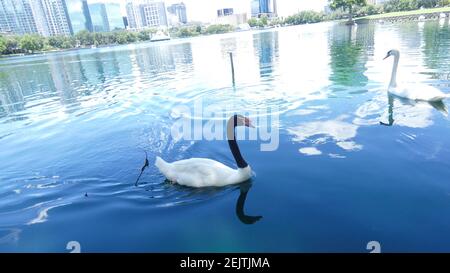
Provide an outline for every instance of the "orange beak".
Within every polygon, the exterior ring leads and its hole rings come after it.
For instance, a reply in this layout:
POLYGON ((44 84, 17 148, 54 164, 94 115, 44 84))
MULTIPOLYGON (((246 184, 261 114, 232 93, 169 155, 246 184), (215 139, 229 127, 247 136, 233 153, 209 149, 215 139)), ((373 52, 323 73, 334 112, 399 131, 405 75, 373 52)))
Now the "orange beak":
POLYGON ((249 118, 245 118, 245 122, 244 123, 246 127, 255 128, 255 126, 254 126, 249 118))

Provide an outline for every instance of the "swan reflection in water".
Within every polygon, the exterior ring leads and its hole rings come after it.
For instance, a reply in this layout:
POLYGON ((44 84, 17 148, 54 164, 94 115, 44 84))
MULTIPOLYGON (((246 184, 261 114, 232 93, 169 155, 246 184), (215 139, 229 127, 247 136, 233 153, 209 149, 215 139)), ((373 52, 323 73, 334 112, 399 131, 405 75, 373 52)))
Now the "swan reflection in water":
POLYGON ((417 101, 404 98, 393 95, 389 93, 388 94, 388 122, 386 123, 382 121, 380 121, 380 125, 385 126, 393 126, 395 121, 394 116, 394 104, 395 100, 398 100, 401 104, 406 105, 413 106, 413 107, 419 104, 428 104, 441 113, 446 116, 448 115, 448 109, 444 102, 442 101, 431 102, 423 101, 417 101))
POLYGON ((252 186, 252 182, 250 180, 239 185, 240 193, 236 205, 236 214, 240 221, 246 225, 250 225, 255 223, 261 219, 262 219, 262 216, 250 216, 245 214, 244 209, 245 204, 247 196, 248 193, 252 186))

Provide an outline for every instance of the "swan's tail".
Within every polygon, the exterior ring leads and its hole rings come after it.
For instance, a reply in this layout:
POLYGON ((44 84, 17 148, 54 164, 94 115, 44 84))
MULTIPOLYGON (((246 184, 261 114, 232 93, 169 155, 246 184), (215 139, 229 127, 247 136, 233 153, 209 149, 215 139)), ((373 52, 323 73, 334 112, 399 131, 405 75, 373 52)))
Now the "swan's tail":
POLYGON ((450 98, 450 94, 442 94, 438 95, 434 97, 428 99, 428 101, 433 102, 437 102, 442 101, 446 99, 449 99, 450 98))
POLYGON ((169 163, 168 163, 158 156, 157 155, 155 162, 155 166, 161 171, 165 169, 167 168, 165 167, 167 167, 169 163))

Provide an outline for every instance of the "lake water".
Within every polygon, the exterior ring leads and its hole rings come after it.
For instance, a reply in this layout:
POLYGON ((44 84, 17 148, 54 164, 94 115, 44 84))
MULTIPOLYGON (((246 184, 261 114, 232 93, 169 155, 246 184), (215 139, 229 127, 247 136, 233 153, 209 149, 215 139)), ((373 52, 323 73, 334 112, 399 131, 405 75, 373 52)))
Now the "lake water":
MULTIPOLYGON (((236 33, 170 41, 0 59, 0 251, 29 252, 65 252, 68 241, 79 241, 82 252, 205 252, 368 252, 366 246, 369 241, 379 241, 383 252, 450 251, 450 124, 445 104, 416 103, 387 96, 386 89, 392 66, 392 59, 382 60, 388 50, 398 48, 401 52, 399 77, 404 81, 426 83, 450 94, 450 29, 448 21, 428 21, 423 23, 371 24, 348 27, 327 23, 282 28, 269 31, 236 33), (234 167, 234 161, 226 141, 190 140, 176 139, 170 131, 177 117, 173 110, 180 106, 192 106, 199 101, 205 106, 224 107, 244 113, 253 113, 276 107, 276 121, 271 128, 278 132, 278 148, 273 151, 261 151, 261 141, 244 140, 239 142, 243 154, 256 174, 250 183, 225 188, 193 189, 169 184, 153 165, 156 155, 171 161, 194 157, 208 157, 234 167), (235 67, 235 86, 232 85, 228 52, 233 52, 235 67), (146 151, 150 164, 135 187, 135 183, 145 159, 146 151)), ((208 121, 193 113, 191 119, 208 121)))

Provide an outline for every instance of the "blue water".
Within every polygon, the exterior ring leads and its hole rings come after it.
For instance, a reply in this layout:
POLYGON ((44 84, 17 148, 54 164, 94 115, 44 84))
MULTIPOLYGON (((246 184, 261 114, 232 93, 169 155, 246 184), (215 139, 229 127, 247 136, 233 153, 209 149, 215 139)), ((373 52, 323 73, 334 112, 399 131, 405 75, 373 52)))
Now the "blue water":
MULTIPOLYGON (((68 241, 79 241, 82 252, 180 252, 221 251, 240 252, 368 252, 366 246, 369 241, 379 241, 383 252, 450 251, 450 124, 447 113, 448 99, 442 104, 417 103, 389 97, 386 92, 393 60, 381 61, 387 51, 395 47, 401 51, 399 78, 406 82, 426 82, 450 94, 450 29, 448 21, 429 21, 424 23, 370 24, 351 28, 330 23, 281 28, 263 32, 245 32, 187 39, 0 59, 0 251, 27 252, 65 252, 68 241), (229 107, 232 111, 253 113, 277 106, 277 119, 273 126, 279 133, 279 146, 273 152, 261 151, 261 141, 247 140, 239 141, 242 153, 256 174, 250 182, 224 188, 192 189, 168 183, 152 164, 157 155, 170 161, 194 157, 209 157, 231 166, 235 165, 226 141, 188 140, 174 138, 170 130, 177 118, 173 110, 180 106, 192 106, 200 99, 205 107, 229 107), (233 53, 236 76, 232 85, 228 51, 233 53), (144 163, 146 151, 150 164, 135 187, 135 182, 144 163)), ((192 113, 188 118, 207 122, 207 118, 192 113)))

